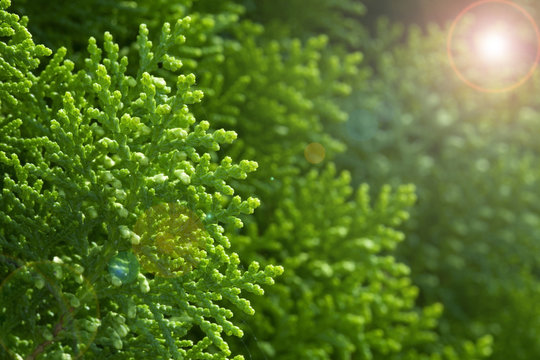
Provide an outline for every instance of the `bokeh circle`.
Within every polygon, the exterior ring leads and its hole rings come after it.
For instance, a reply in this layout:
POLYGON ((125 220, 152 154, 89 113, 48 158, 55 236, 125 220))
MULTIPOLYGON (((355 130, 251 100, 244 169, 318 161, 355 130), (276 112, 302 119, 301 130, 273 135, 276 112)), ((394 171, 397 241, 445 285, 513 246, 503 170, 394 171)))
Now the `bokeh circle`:
POLYGON ((139 274, 139 270, 140 266, 137 257, 130 251, 121 251, 116 255, 111 258, 108 265, 109 273, 113 276, 119 279, 123 284, 127 284, 132 282, 137 279, 137 275, 139 274))
POLYGON ((322 162, 324 160, 326 152, 324 146, 319 143, 314 142, 307 145, 304 150, 304 155, 307 161, 312 164, 318 164, 322 162))
POLYGON ((195 213, 186 207, 177 203, 160 203, 146 210, 137 221, 134 227, 134 231, 140 238, 140 242, 133 245, 133 251, 139 261, 141 268, 144 272, 151 273, 156 276, 169 278, 183 275, 195 268, 202 258, 206 258, 206 240, 208 236, 200 219, 195 213))

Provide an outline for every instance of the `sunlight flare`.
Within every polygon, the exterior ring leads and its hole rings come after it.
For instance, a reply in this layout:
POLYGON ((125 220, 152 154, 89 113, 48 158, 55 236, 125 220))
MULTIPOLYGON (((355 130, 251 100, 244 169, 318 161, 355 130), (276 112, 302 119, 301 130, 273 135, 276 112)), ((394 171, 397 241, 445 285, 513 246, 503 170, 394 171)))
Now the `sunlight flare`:
POLYGON ((508 58, 511 50, 510 40, 506 34, 501 31, 490 31, 480 35, 477 41, 478 49, 480 54, 485 61, 496 62, 504 60, 508 58))

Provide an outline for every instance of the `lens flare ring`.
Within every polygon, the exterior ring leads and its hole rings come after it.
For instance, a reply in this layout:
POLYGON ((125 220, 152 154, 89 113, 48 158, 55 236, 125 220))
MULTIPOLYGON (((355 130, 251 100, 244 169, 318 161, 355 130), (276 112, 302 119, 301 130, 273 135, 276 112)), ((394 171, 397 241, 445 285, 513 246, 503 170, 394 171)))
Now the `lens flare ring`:
POLYGON ((137 221, 134 227, 134 231, 141 239, 140 244, 132 244, 133 251, 137 258, 143 272, 148 272, 160 277, 169 278, 186 274, 197 267, 198 263, 206 257, 206 244, 208 235, 203 223, 195 213, 188 208, 177 203, 160 203, 146 210, 137 221))
MULTIPOLYGON (((472 88, 478 91, 490 93, 500 93, 510 91, 515 89, 522 85, 531 78, 535 70, 540 59, 540 31, 535 21, 529 13, 525 9, 511 1, 505 0, 481 0, 471 4, 459 13, 457 17, 453 22, 450 28, 447 41, 447 52, 451 67, 458 77, 462 81, 472 88), (509 86, 501 88, 486 88, 466 78, 458 68, 455 62, 452 50, 452 43, 454 34, 456 27, 463 17, 472 10, 483 5, 490 4, 495 3, 511 6, 522 14, 529 21, 535 32, 537 46, 536 47, 536 56, 534 62, 527 73, 523 77, 513 84, 509 86)), ((500 39, 496 41, 503 41, 500 39)), ((504 44, 498 44, 502 46, 504 44)))
MULTIPOLYGON (((1 255, 0 259, 4 262, 8 261, 17 265, 16 269, 9 273, 0 284, 0 304, 9 304, 8 299, 20 299, 17 311, 21 311, 28 316, 12 326, 7 336, 0 336, 0 345, 12 358, 17 359, 21 357, 21 353, 26 355, 26 359, 42 358, 44 354, 53 358, 62 348, 69 348, 73 359, 82 358, 96 337, 98 324, 100 320, 100 309, 97 295, 91 283, 83 276, 80 269, 67 264, 46 260, 24 263, 14 259, 10 259, 5 255, 1 255), (37 327, 41 330, 36 332, 37 327)), ((7 308, 0 306, 0 313, 7 308)))

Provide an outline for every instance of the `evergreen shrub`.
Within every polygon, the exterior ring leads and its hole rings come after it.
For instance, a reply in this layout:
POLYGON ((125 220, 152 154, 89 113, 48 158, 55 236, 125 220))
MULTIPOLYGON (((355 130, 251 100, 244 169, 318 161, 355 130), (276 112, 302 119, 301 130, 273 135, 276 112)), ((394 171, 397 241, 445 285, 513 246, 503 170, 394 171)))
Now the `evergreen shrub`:
POLYGON ((9 10, 9 0, 1 0, 0 172, 0 280, 0 355, 6 358, 207 359, 273 358, 282 359, 479 359, 490 355, 491 337, 457 337, 453 345, 440 338, 438 320, 443 308, 436 302, 422 308, 416 304, 417 289, 411 282, 409 268, 394 258, 395 246, 405 238, 398 228, 415 198, 412 186, 382 187, 373 203, 366 184, 354 192, 347 172, 337 172, 332 159, 345 147, 329 130, 348 117, 339 105, 365 77, 358 52, 348 55, 328 44, 328 36, 291 37, 265 30, 265 26, 244 18, 245 6, 231 1, 104 1, 58 2, 42 7, 31 1, 18 1, 13 8, 22 18, 9 10), (322 165, 309 165, 302 152, 312 142, 321 143, 327 153, 322 165), (48 47, 36 45, 28 28, 48 47))

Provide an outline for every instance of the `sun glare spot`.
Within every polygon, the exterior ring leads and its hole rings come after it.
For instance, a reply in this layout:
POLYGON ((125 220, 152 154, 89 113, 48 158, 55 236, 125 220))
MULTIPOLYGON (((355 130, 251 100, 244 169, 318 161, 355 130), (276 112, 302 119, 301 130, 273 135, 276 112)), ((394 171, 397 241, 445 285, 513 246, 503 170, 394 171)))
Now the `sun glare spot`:
POLYGON ((501 32, 492 31, 481 35, 478 40, 479 49, 482 56, 486 61, 493 61, 495 62, 504 60, 508 57, 510 49, 510 44, 509 40, 507 36, 501 32))

